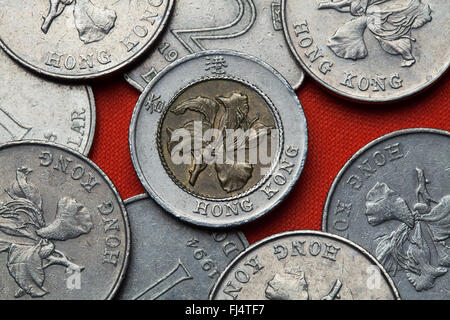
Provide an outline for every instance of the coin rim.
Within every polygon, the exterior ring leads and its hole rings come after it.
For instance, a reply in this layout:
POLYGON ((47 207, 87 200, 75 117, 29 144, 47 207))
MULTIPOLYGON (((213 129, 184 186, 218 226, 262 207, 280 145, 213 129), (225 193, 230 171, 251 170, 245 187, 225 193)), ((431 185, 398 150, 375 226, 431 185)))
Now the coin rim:
MULTIPOLYGON (((122 199, 115 186, 108 176, 104 173, 102 169, 91 160, 84 155, 65 146, 55 143, 39 141, 40 140, 27 140, 23 141, 17 141, 0 144, 0 152, 8 148, 19 147, 28 145, 46 147, 50 147, 61 150, 70 154, 75 157, 77 157, 92 167, 106 182, 116 199, 122 211, 121 213, 124 221, 126 246, 124 256, 124 262, 121 271, 114 284, 113 287, 103 300, 111 300, 117 292, 123 279, 126 275, 126 271, 128 267, 129 257, 130 253, 131 237, 129 219, 125 206, 122 199)), ((96 298, 95 300, 100 300, 100 298, 96 298)))
POLYGON ((90 85, 86 85, 84 86, 88 96, 91 114, 90 117, 91 120, 90 127, 87 140, 86 145, 83 152, 81 153, 86 156, 87 156, 91 150, 95 134, 96 128, 96 107, 95 96, 92 88, 90 85))
POLYGON ((292 40, 289 35, 289 32, 287 24, 286 11, 286 2, 289 0, 281 0, 281 15, 283 26, 283 32, 287 43, 290 50, 296 59, 300 64, 303 70, 308 73, 308 75, 328 90, 333 94, 354 102, 361 102, 365 103, 378 104, 398 102, 412 97, 424 91, 432 86, 444 76, 450 65, 450 59, 443 63, 441 69, 431 81, 425 84, 406 91, 404 93, 393 98, 387 96, 383 98, 368 98, 355 96, 340 90, 334 87, 318 77, 315 73, 314 74, 302 59, 301 59, 299 54, 296 50, 292 40))
POLYGON ((366 250, 357 244, 343 237, 333 234, 315 230, 294 230, 292 231, 285 231, 265 238, 253 244, 248 248, 233 259, 222 273, 215 284, 208 300, 214 300, 213 297, 218 289, 219 284, 221 283, 227 274, 237 262, 252 251, 274 240, 292 236, 317 236, 331 239, 335 241, 342 242, 363 254, 366 258, 379 268, 381 272, 388 284, 396 301, 402 299, 392 279, 382 265, 366 250))
POLYGON ((56 79, 67 81, 82 81, 94 79, 114 73, 136 62, 151 46, 158 39, 160 34, 164 30, 171 15, 174 3, 175 0, 167 0, 168 2, 166 13, 161 21, 161 23, 154 34, 142 48, 131 57, 125 60, 112 67, 99 72, 95 72, 81 75, 69 75, 56 73, 45 70, 19 57, 15 52, 11 50, 0 36, 0 46, 7 54, 21 65, 36 73, 41 76, 47 76, 56 79))
POLYGON ((208 50, 188 55, 174 62, 166 67, 154 77, 146 87, 145 91, 141 94, 134 108, 130 122, 129 133, 129 143, 130 155, 133 166, 140 182, 146 191, 158 204, 175 217, 188 223, 198 226, 220 229, 221 228, 231 228, 247 224, 260 218, 275 209, 292 191, 297 184, 305 165, 309 149, 308 122, 302 105, 295 91, 282 75, 267 63, 251 55, 231 50, 208 50), (249 217, 236 222, 222 223, 212 223, 208 221, 200 221, 187 216, 183 216, 169 210, 162 199, 154 192, 144 175, 137 157, 135 136, 138 117, 143 107, 143 103, 148 93, 155 84, 167 73, 186 61, 199 58, 208 55, 222 55, 237 56, 244 59, 248 59, 258 64, 272 73, 284 86, 291 97, 298 102, 299 111, 303 117, 305 127, 303 132, 304 136, 304 150, 302 156, 299 160, 299 168, 297 174, 293 176, 292 182, 278 200, 272 203, 258 213, 249 217))

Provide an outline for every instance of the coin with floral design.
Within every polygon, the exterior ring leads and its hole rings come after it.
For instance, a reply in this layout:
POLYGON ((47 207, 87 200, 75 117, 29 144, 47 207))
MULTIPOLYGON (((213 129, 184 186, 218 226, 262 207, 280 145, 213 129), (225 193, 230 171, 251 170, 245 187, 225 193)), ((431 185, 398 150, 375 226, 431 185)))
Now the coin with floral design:
POLYGON ((76 151, 88 155, 94 136, 95 130, 96 109, 94 96, 91 87, 83 85, 63 84, 45 80, 29 72, 15 62, 5 53, 0 48, 0 143, 5 143, 11 141, 30 140, 39 140, 53 142, 67 146, 76 151))
POLYGON ((347 162, 333 182, 324 209, 323 230, 343 236, 359 244, 373 254, 385 267, 392 276, 403 299, 419 300, 428 299, 450 299, 449 279, 450 253, 450 132, 436 129, 418 128, 397 131, 374 140, 360 150, 347 162))
POLYGON ((286 196, 298 179, 305 160, 307 147, 307 133, 306 120, 298 98, 288 83, 273 69, 264 63, 247 55, 229 51, 204 51, 184 58, 168 67, 151 82, 139 99, 133 114, 130 130, 130 146, 133 163, 142 183, 151 196, 161 205, 174 215, 188 222, 209 227, 225 227, 239 225, 253 220, 268 212, 286 196))
POLYGON ((171 19, 167 27, 155 44, 146 55, 146 59, 140 62, 132 69, 126 72, 125 77, 127 81, 142 92, 149 81, 167 65, 189 54, 209 49, 226 49, 238 51, 253 55, 268 63, 283 75, 294 88, 298 88, 304 80, 304 73, 288 48, 282 29, 280 4, 279 0, 180 0, 175 2, 171 19))
POLYGON ((125 1, 97 0, 59 0, 32 1, 0 0, 0 44, 15 60, 39 73, 60 79, 74 80, 88 79, 108 74, 122 68, 135 60, 154 42, 166 23, 173 4, 173 0, 147 0, 125 1))
POLYGON ((6 143, 0 146, 1 175, 0 214, 0 272, 2 279, 0 286, 0 299, 110 299, 115 294, 125 273, 130 246, 128 218, 122 201, 112 183, 98 167, 82 155, 59 145, 34 141, 6 143))
POLYGON ((398 293, 390 277, 381 265, 369 254, 363 249, 345 238, 317 231, 302 230, 286 232, 274 235, 255 243, 238 256, 230 263, 217 282, 210 296, 214 300, 392 300, 399 299, 398 293))
POLYGON ((450 21, 448 15, 450 11, 450 2, 438 0, 310 0, 304 1, 282 0, 282 14, 285 34, 291 49, 305 70, 316 80, 333 92, 347 98, 367 102, 389 102, 409 97, 430 86, 444 74, 450 63, 450 47, 447 40, 450 29, 450 21))

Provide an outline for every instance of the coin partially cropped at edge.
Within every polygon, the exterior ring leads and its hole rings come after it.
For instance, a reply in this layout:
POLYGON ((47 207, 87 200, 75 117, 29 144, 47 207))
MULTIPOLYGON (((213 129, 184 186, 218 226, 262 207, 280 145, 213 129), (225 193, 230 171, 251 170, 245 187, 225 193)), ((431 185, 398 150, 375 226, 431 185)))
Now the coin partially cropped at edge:
POLYGON ((296 90, 304 80, 304 74, 296 60, 292 55, 285 40, 282 28, 280 6, 280 2, 272 0, 235 0, 231 1, 219 0, 179 0, 175 2, 172 15, 167 27, 153 47, 147 52, 147 58, 131 70, 126 72, 125 77, 128 82, 142 92, 146 85, 165 67, 171 63, 189 54, 210 49, 226 49, 238 51, 252 55, 268 63, 281 73, 296 90))
POLYGON ((98 300, 112 298, 117 290, 125 274, 130 247, 130 234, 127 213, 120 197, 110 180, 97 166, 84 156, 60 145, 31 141, 6 143, 0 146, 1 177, 0 196, 0 272, 2 279, 0 286, 0 299, 98 300))
POLYGON ((402 298, 418 300, 439 299, 450 299, 449 283, 450 247, 450 132, 441 130, 424 128, 417 128, 396 131, 374 140, 360 150, 346 163, 333 182, 324 207, 323 230, 343 236, 359 244, 375 256, 391 274, 402 298))
POLYGON ((271 236, 256 243, 251 246, 232 261, 217 282, 210 297, 214 300, 394 300, 400 298, 392 280, 380 264, 366 251, 355 244, 341 237, 317 231, 300 230, 281 233, 271 236))
POLYGON ((172 300, 206 300, 215 282, 228 263, 249 245, 245 237, 241 232, 231 230, 215 231, 194 227, 180 221, 167 213, 147 195, 140 195, 125 200, 126 208, 130 218, 131 230, 131 245, 130 260, 126 277, 115 298, 126 300, 153 300, 157 299, 172 300))
POLYGON ((169 66, 148 85, 136 104, 130 127, 130 148, 132 160, 140 181, 151 196, 168 211, 182 220, 202 226, 220 228, 235 226, 252 221, 270 211, 288 194, 298 179, 304 164, 307 148, 307 131, 306 120, 299 100, 292 88, 274 69, 257 59, 244 54, 230 51, 204 51, 183 58, 169 66))
POLYGON ((0 7, 0 46, 17 61, 36 72, 60 79, 73 80, 85 80, 105 75, 124 67, 137 59, 155 40, 166 24, 173 5, 173 0, 150 0, 128 1, 94 0, 66 0, 32 1, 0 0, 0 7))
POLYGON ((390 102, 409 97, 427 88, 444 74, 450 63, 450 47, 447 40, 450 29, 448 13, 450 9, 450 2, 437 0, 398 0, 382 1, 372 0, 366 1, 356 0, 336 1, 332 0, 316 1, 282 0, 282 16, 285 34, 291 49, 306 72, 328 89, 337 94, 350 99, 373 103, 390 102))
POLYGON ((0 143, 5 143, 10 141, 31 140, 49 141, 64 145, 87 156, 91 147, 95 132, 96 116, 96 111, 94 95, 90 86, 61 84, 40 78, 29 72, 15 62, 0 49, 0 143))

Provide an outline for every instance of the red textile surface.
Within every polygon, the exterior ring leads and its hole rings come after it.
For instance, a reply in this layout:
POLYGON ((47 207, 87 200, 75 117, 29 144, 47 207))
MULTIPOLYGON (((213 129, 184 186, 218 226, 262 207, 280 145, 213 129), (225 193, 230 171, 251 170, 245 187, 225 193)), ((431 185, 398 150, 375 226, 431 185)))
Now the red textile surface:
MULTIPOLYGON (((334 96, 308 77, 298 92, 308 123, 309 144, 306 165, 296 186, 282 204, 264 217, 241 228, 251 243, 278 232, 300 229, 311 229, 320 230, 323 205, 329 188, 333 180, 346 161, 358 150, 372 140, 382 135, 396 130, 413 127, 429 127, 450 130, 450 100, 449 96, 450 82, 447 74, 433 86, 424 92, 410 99, 394 104, 372 105, 353 103, 334 96)), ((128 131, 132 112, 140 93, 133 88, 118 74, 114 78, 95 82, 93 86, 97 107, 97 127, 92 149, 89 157, 102 168, 116 186, 123 199, 145 192, 138 179, 133 168, 129 152, 128 131)))

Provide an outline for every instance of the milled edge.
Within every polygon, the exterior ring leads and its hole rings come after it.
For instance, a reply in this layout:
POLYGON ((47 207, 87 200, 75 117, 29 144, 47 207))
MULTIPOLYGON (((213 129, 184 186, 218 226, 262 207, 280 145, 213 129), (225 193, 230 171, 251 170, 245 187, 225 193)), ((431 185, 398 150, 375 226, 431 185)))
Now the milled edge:
POLYGON ((91 149, 95 135, 96 127, 96 107, 95 96, 93 92, 92 87, 88 85, 84 86, 84 87, 87 93, 89 101, 90 109, 90 126, 89 135, 87 139, 86 145, 82 153, 83 155, 87 156, 89 153, 91 149))

